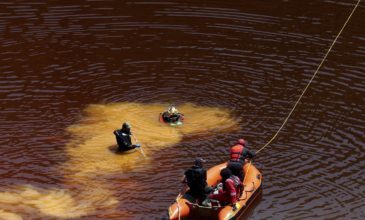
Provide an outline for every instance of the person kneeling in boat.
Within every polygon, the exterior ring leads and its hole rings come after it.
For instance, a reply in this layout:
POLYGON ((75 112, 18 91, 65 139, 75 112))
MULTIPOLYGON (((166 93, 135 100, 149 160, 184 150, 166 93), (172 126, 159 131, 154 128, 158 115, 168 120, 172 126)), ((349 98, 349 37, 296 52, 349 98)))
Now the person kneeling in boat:
POLYGON ((177 110, 178 109, 173 106, 170 106, 167 111, 163 112, 162 115, 163 120, 168 123, 173 123, 182 122, 184 118, 184 115, 177 110))
POLYGON ((116 137, 116 139, 118 146, 118 151, 126 151, 141 147, 139 146, 141 145, 137 144, 133 145, 131 140, 131 136, 133 136, 134 137, 132 133, 131 132, 131 127, 129 123, 128 122, 124 122, 121 129, 118 129, 113 132, 116 137))
POLYGON ((195 160, 194 164, 192 167, 185 171, 183 180, 182 182, 187 184, 189 188, 188 192, 186 193, 190 195, 197 201, 195 202, 200 203, 206 199, 208 194, 210 193, 211 189, 207 184, 206 179, 207 181, 207 172, 205 168, 203 167, 203 163, 207 161, 201 158, 195 160))
POLYGON ((236 203, 239 199, 241 195, 243 187, 241 180, 236 176, 232 174, 231 170, 227 168, 225 168, 221 170, 220 174, 222 178, 223 187, 218 187, 218 190, 209 196, 210 201, 211 200, 218 200, 220 204, 224 206, 230 204, 232 205, 234 212, 237 208, 236 203))
POLYGON ((230 160, 228 161, 227 168, 229 168, 232 172, 232 174, 238 177, 242 180, 244 179, 243 167, 245 162, 248 160, 246 159, 252 159, 255 155, 255 153, 248 150, 247 151, 246 145, 247 147, 247 142, 243 139, 239 139, 237 144, 231 147, 230 152, 230 160))

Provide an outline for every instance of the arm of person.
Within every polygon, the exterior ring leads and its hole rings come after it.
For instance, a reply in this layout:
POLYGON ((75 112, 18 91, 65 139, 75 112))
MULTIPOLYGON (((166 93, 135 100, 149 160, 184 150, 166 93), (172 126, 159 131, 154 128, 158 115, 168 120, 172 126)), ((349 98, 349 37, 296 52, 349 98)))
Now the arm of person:
POLYGON ((254 158, 256 154, 254 154, 256 153, 252 151, 248 151, 248 158, 254 158))
POLYGON ((186 175, 184 175, 181 179, 181 183, 182 183, 186 184, 187 182, 186 175))
POLYGON ((132 132, 130 135, 131 136, 132 136, 135 143, 137 143, 138 142, 136 138, 133 134, 132 132))
POLYGON ((255 153, 246 149, 244 149, 243 156, 245 158, 253 159, 251 158, 255 157, 255 153))
POLYGON ((187 182, 187 175, 190 175, 188 173, 191 171, 189 169, 185 171, 183 177, 181 178, 181 182, 187 184, 188 180, 187 182))
POLYGON ((180 121, 184 121, 184 114, 180 113, 179 114, 179 119, 180 121))

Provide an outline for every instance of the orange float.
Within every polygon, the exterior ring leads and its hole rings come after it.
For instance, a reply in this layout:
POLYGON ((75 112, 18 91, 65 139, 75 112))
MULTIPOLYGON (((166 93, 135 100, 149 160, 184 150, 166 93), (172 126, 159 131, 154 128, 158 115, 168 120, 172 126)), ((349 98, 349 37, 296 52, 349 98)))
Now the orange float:
MULTIPOLYGON (((237 209, 234 212, 231 205, 221 206, 218 205, 210 207, 198 205, 189 201, 189 195, 184 193, 182 196, 178 196, 173 204, 169 207, 168 212, 164 219, 176 220, 183 219, 214 219, 223 220, 234 219, 238 218, 243 215, 248 206, 261 194, 262 175, 256 167, 251 163, 251 162, 245 164, 243 170, 244 168, 245 177, 243 181, 244 189, 242 194, 239 200, 236 204, 237 209)), ((209 186, 216 186, 221 180, 220 171, 226 167, 227 163, 223 163, 209 169, 207 172, 207 182, 209 186)))

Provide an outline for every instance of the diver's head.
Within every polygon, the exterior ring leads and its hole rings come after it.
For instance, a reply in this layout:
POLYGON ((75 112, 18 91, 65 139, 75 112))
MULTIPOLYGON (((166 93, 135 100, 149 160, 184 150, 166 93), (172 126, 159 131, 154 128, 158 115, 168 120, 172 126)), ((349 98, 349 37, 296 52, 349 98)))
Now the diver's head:
POLYGON ((246 146, 247 145, 247 141, 241 138, 241 140, 240 138, 237 142, 237 144, 243 145, 241 146, 246 146))
POLYGON ((232 173, 230 169, 229 168, 225 168, 221 170, 220 173, 221 176, 223 181, 224 181, 232 176, 232 173))
POLYGON ((197 167, 202 168, 203 167, 203 163, 204 163, 207 161, 202 158, 197 158, 194 162, 194 166, 197 167))
POLYGON ((131 127, 131 126, 129 122, 124 122, 122 125, 122 130, 126 131, 130 131, 131 127))
POLYGON ((177 114, 178 112, 177 108, 176 108, 173 106, 169 106, 168 111, 169 114, 177 114))

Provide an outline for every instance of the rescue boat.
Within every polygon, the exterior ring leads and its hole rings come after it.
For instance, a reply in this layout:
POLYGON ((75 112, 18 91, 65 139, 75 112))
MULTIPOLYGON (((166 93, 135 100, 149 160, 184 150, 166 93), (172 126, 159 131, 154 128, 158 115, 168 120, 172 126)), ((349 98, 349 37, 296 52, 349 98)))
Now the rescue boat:
MULTIPOLYGON (((173 204, 169 207, 168 212, 164 218, 165 219, 175 220, 182 219, 216 219, 221 220, 236 219, 242 216, 252 202, 261 194, 262 175, 256 167, 251 163, 251 162, 245 164, 244 169, 245 176, 243 182, 244 187, 243 192, 241 196, 236 204, 237 209, 234 212, 231 205, 221 206, 217 204, 210 207, 204 206, 194 203, 190 195, 186 194, 186 189, 183 194, 178 196, 173 204)), ((210 168, 207 172, 207 182, 209 186, 215 187, 221 180, 220 171, 227 166, 227 163, 223 163, 210 168)))

